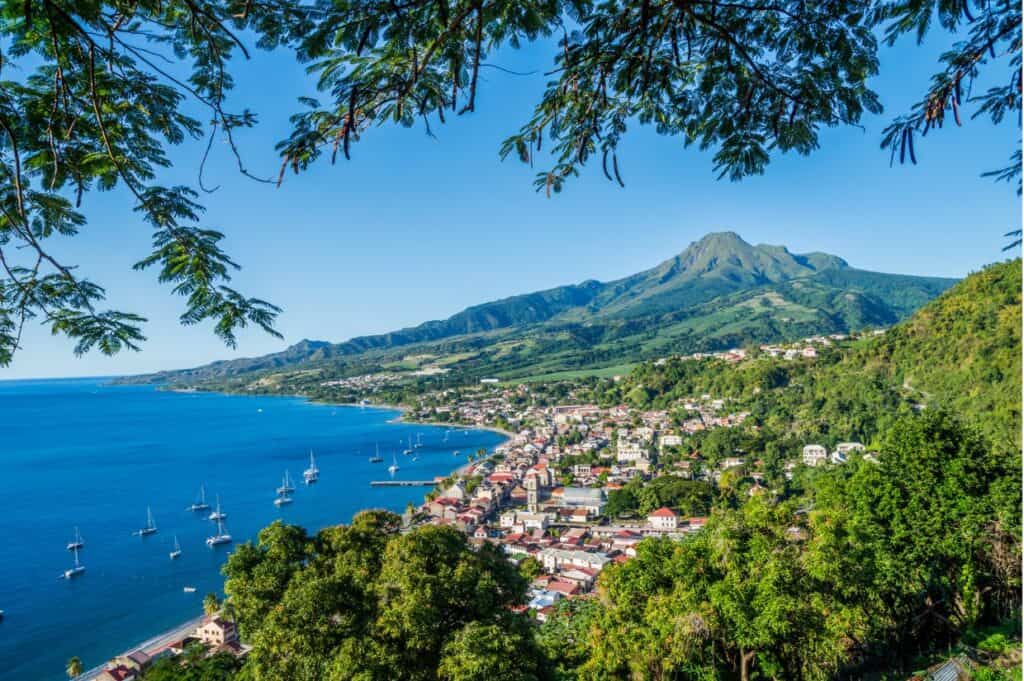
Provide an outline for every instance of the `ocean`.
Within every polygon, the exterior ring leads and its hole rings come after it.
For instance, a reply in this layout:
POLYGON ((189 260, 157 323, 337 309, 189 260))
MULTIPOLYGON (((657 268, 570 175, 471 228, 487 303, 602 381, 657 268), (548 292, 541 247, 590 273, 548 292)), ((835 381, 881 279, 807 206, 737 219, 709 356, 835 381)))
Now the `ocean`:
POLYGON ((480 447, 489 451, 504 440, 500 434, 483 430, 457 430, 394 422, 399 412, 386 409, 319 405, 301 399, 161 391, 151 386, 112 386, 104 378, 0 382, 0 469, 3 473, 0 554, 0 681, 63 679, 66 661, 77 654, 87 669, 200 613, 203 594, 222 591, 221 567, 232 547, 207 548, 204 541, 216 528, 206 515, 186 510, 204 484, 211 506, 220 495, 228 530, 237 542, 254 539, 259 529, 278 518, 311 530, 348 521, 363 508, 386 508, 400 513, 409 502, 420 502, 428 487, 370 488, 370 480, 389 479, 387 468, 395 458, 401 467, 394 479, 428 479, 449 473, 480 447), (66 547, 78 526, 85 544, 79 556, 87 572, 71 581, 58 578, 74 561, 66 547), (272 501, 286 469, 298 483, 293 504, 278 509, 272 501), (312 450, 315 454, 321 481, 308 487, 300 484, 312 450), (144 538, 132 534, 146 523, 147 506, 151 508, 158 532, 144 538), (423 442, 414 457, 401 454, 408 440, 423 442), (168 558, 176 536, 183 552, 176 561, 168 558), (369 463, 378 443, 384 463, 369 463), (196 586, 196 593, 184 593, 184 586, 196 586))

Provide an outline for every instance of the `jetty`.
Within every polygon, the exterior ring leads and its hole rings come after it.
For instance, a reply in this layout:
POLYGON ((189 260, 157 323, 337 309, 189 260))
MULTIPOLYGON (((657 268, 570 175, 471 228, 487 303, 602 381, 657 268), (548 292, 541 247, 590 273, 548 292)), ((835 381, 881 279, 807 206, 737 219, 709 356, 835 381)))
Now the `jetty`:
POLYGON ((438 484, 435 480, 385 480, 383 481, 370 481, 370 487, 432 487, 438 484))

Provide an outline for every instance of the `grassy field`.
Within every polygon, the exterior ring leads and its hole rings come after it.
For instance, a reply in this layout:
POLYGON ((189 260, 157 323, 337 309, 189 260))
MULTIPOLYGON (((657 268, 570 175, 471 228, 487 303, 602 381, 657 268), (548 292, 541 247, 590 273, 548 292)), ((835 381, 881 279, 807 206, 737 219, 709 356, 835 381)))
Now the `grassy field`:
POLYGON ((615 376, 628 374, 638 364, 634 363, 591 369, 570 370, 531 375, 508 380, 508 382, 531 382, 564 380, 590 376, 606 378, 615 376))

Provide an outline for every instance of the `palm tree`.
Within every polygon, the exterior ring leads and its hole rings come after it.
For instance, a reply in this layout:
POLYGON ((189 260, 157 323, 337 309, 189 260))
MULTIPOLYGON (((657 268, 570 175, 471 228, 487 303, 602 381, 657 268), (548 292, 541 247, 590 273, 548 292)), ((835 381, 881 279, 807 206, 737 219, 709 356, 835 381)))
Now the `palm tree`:
POLYGON ((209 593, 204 597, 203 604, 204 615, 211 616, 217 613, 220 609, 220 602, 215 593, 209 593))
POLYGON ((66 673, 69 678, 73 678, 82 674, 83 670, 83 666, 79 657, 73 656, 68 661, 66 667, 66 673))

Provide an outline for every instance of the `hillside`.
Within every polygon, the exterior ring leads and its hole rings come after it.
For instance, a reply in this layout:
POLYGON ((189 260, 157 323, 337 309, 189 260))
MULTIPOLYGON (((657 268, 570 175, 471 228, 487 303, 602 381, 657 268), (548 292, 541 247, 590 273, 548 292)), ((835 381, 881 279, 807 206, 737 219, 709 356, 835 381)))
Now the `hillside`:
POLYGON ((1021 444, 1021 259, 989 266, 962 281, 881 336, 825 353, 815 362, 750 361, 735 366, 719 361, 676 361, 660 364, 646 363, 598 398, 611 404, 626 401, 642 406, 663 408, 688 395, 709 393, 734 399, 769 424, 800 439, 813 438, 828 442, 852 438, 869 442, 904 412, 942 407, 978 427, 999 450, 1018 451, 1021 444))
POLYGON ((313 371, 312 379, 359 374, 383 369, 420 368, 422 362, 409 366, 407 356, 428 357, 437 366, 473 377, 485 375, 508 377, 613 365, 678 352, 715 349, 738 344, 781 340, 816 333, 835 332, 892 325, 949 287, 955 280, 876 273, 852 268, 840 257, 822 253, 792 254, 783 246, 751 245, 730 231, 706 235, 677 255, 648 270, 611 282, 588 281, 472 306, 448 318, 383 334, 359 337, 340 343, 304 340, 284 351, 261 357, 217 362, 193 369, 135 377, 129 381, 184 383, 234 389, 259 379, 262 390, 286 383, 295 388, 288 373, 313 371))

